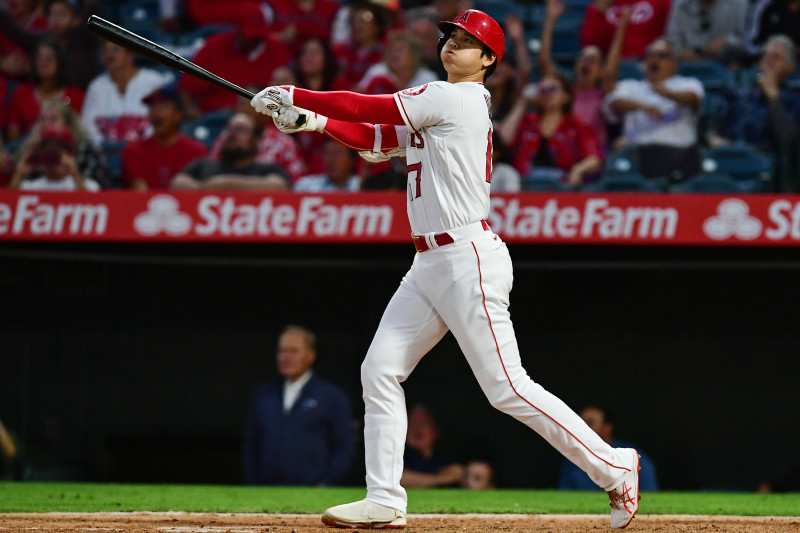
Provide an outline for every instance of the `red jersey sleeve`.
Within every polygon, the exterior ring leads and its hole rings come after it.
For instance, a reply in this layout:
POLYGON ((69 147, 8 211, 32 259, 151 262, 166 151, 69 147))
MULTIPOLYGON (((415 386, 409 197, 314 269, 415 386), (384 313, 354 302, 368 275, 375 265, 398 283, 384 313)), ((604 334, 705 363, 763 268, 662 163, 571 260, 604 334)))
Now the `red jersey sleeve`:
POLYGON ((296 88, 294 92, 293 101, 295 105, 314 111, 331 119, 349 122, 366 122, 374 124, 383 124, 404 125, 403 119, 392 95, 367 95, 344 91, 320 92, 296 88))

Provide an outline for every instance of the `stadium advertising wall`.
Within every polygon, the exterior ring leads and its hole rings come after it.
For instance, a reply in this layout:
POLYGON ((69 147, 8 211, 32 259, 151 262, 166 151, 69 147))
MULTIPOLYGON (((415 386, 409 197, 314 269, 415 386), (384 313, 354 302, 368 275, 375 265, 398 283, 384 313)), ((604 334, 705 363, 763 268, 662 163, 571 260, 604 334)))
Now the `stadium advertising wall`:
MULTIPOLYGON (((134 193, 130 192, 76 193, 42 193, 1 191, 0 196, 0 240, 143 242, 174 241, 206 242, 389 243, 409 242, 409 232, 404 193, 315 194, 189 193, 134 193)), ((800 242, 800 196, 759 195, 659 195, 626 193, 606 194, 563 194, 530 193, 492 196, 489 224, 509 243, 673 245, 766 245, 797 246, 800 242)))

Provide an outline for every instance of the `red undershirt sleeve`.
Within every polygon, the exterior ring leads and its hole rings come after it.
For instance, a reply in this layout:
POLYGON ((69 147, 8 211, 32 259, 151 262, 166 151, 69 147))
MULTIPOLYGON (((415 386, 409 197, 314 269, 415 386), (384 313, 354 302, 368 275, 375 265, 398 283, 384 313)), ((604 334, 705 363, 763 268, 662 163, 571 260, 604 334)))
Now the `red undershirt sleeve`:
POLYGON ((367 95, 345 91, 337 91, 321 92, 295 88, 293 95, 293 101, 295 105, 324 115, 331 119, 348 122, 363 122, 375 124, 388 124, 401 126, 405 124, 394 100, 393 95, 367 95))

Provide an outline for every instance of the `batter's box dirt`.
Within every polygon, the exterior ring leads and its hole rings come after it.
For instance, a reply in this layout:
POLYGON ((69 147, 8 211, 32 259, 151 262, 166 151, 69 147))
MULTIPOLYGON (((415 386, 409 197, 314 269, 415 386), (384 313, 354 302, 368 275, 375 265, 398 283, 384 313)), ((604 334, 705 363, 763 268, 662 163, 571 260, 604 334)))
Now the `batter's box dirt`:
MULTIPOLYGON (((184 513, 100 513, 78 514, 43 513, 39 514, 0 514, 0 533, 80 532, 181 533, 332 533, 338 530, 322 526, 317 515, 212 514, 184 513)), ((572 532, 576 533, 610 531, 608 516, 534 515, 411 515, 406 533, 429 533, 572 532)), ((800 517, 667 516, 659 515, 640 515, 625 529, 626 533, 648 533, 652 532, 671 533, 695 532, 716 533, 762 532, 791 533, 800 532, 800 517)))

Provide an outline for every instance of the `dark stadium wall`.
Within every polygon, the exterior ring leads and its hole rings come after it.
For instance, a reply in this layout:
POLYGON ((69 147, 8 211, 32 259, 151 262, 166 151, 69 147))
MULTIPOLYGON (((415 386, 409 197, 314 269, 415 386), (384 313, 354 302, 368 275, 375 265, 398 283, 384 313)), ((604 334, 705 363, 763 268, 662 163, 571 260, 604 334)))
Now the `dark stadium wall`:
MULTIPOLYGON (((0 326, 0 417, 24 444, 27 479, 80 479, 153 482, 240 483, 239 449, 241 429, 254 387, 275 376, 274 349, 278 333, 287 323, 300 323, 319 334, 317 372, 343 387, 353 404, 359 451, 347 483, 364 484, 359 366, 383 310, 413 257, 411 246, 257 246, 7 245, 0 251, 0 292, 3 296, 0 326)), ((589 401, 605 404, 617 414, 616 435, 641 447, 655 461, 663 489, 754 489, 759 482, 775 480, 797 462, 800 410, 796 388, 800 370, 797 296, 800 292, 800 254, 792 250, 734 250, 578 247, 511 247, 516 272, 511 310, 525 366, 532 378, 576 409, 589 401)), ((486 457, 495 464, 500 487, 553 487, 561 459, 539 436, 487 404, 453 338, 449 335, 420 364, 405 386, 408 406, 425 402, 434 412, 442 429, 441 446, 458 458, 486 457)))

